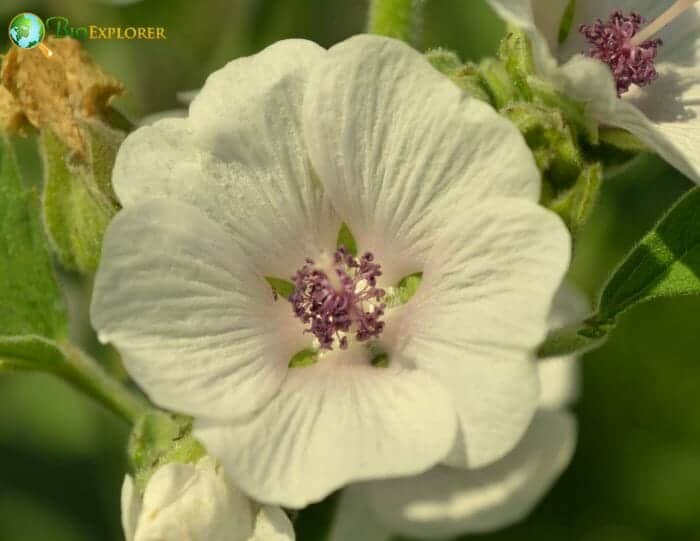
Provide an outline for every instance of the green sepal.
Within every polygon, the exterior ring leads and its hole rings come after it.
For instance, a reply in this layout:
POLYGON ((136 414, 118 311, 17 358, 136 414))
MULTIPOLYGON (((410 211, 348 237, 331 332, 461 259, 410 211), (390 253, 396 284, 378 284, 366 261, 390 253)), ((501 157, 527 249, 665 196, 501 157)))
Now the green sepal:
POLYGON ((490 103, 489 95, 483 86, 478 66, 472 63, 462 63, 457 54, 451 51, 440 48, 430 50, 425 53, 425 57, 431 64, 436 69, 446 76, 461 89, 470 96, 485 102, 490 103))
POLYGON ((586 108, 585 104, 574 100, 568 97, 554 88, 550 83, 546 82, 535 76, 528 76, 528 85, 532 92, 534 102, 560 111, 565 120, 573 126, 576 130, 578 135, 591 145, 597 145, 599 142, 599 127, 597 121, 589 115, 586 114, 586 108))
POLYGON ((506 72, 510 75, 513 85, 516 89, 518 98, 527 101, 532 100, 533 94, 528 82, 529 78, 535 74, 535 66, 530 41, 521 29, 514 28, 509 28, 508 34, 501 41, 498 52, 498 58, 503 62, 506 72))
POLYGON ((399 306, 408 302, 416 293, 422 281, 422 272, 416 272, 402 278, 395 287, 391 287, 386 290, 386 294, 383 301, 387 307, 391 308, 399 306))
POLYGON ((306 349, 302 350, 293 355, 288 364, 289 368, 296 368, 310 366, 318 362, 318 351, 311 348, 306 349))
POLYGON ((700 187, 696 187, 685 194, 628 255, 624 261, 613 274, 604 289, 600 299, 598 310, 599 318, 603 320, 613 320, 630 308, 637 304, 658 298, 700 294, 700 187))
POLYGON ((347 251, 353 256, 357 256, 358 250, 356 241, 353 235, 348 226, 344 223, 342 223, 337 236, 336 246, 339 247, 344 246, 347 251))
POLYGON ((389 355, 385 353, 380 353, 369 360, 371 365, 377 368, 386 368, 390 365, 389 355))
POLYGON ((570 34, 572 27, 575 14, 576 6, 576 0, 569 0, 562 17, 559 29, 558 36, 558 43, 560 44, 564 42, 570 34))
POLYGON ((295 292, 295 287, 293 283, 283 279, 272 277, 265 277, 265 279, 271 287, 273 289, 273 293, 284 299, 288 299, 295 292))
POLYGON ((88 156, 84 160, 72 154, 64 144, 50 131, 43 129, 40 139, 40 150, 43 158, 44 172, 43 208, 45 226, 53 248, 63 267, 85 274, 95 273, 99 262, 102 240, 106 227, 120 207, 111 185, 111 175, 117 151, 124 137, 124 133, 112 129, 101 123, 85 121, 82 126, 88 149, 88 156))
POLYGON ((567 124, 559 111, 547 108, 531 103, 517 102, 502 109, 501 113, 517 126, 523 135, 535 158, 537 164, 545 179, 551 186, 548 192, 554 197, 561 191, 570 187, 579 176, 584 166, 584 161, 571 129, 567 124))
POLYGON ((603 177, 602 168, 598 162, 587 166, 583 169, 573 187, 550 202, 548 206, 562 217, 573 237, 577 237, 587 222, 598 200, 603 177))
POLYGON ((509 75, 503 63, 496 59, 490 58, 486 58, 480 62, 478 69, 481 85, 487 93, 489 97, 489 102, 498 110, 519 99, 518 92, 509 75))
POLYGON ((448 76, 462 67, 463 63, 457 54, 453 51, 442 48, 436 48, 426 51, 425 56, 426 58, 433 67, 442 73, 448 76))
POLYGON ((407 303, 416 293, 422 281, 422 272, 416 272, 401 279, 398 284, 397 290, 399 302, 403 304, 407 303))
POLYGON ((11 337, 30 335, 60 340, 67 335, 67 318, 62 295, 56 281, 46 240, 43 232, 36 193, 23 185, 14 152, 9 141, 0 137, 0 255, 3 264, 0 274, 0 336, 11 337))
POLYGON ((142 493, 148 482, 157 469, 164 465, 172 462, 183 463, 195 463, 206 454, 205 448, 192 434, 192 421, 189 417, 158 411, 150 411, 139 418, 135 424, 130 436, 128 446, 128 456, 135 483, 138 488, 142 493))
POLYGON ((612 127, 601 127, 599 132, 600 138, 600 143, 614 148, 624 153, 633 154, 645 153, 650 152, 649 147, 642 142, 639 138, 624 129, 612 127))

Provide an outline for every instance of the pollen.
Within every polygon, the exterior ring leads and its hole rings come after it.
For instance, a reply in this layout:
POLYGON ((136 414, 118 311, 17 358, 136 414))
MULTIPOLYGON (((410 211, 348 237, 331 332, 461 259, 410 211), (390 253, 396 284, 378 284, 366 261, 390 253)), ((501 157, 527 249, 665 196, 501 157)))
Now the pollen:
POLYGON ((382 273, 380 264, 375 263, 373 253, 366 253, 358 259, 341 246, 333 254, 330 265, 320 267, 312 259, 308 259, 292 278, 296 290, 289 298, 295 315, 307 326, 305 331, 314 335, 318 340, 321 349, 331 350, 336 343, 342 350, 348 348, 348 336, 352 334, 357 341, 362 342, 379 336, 385 327, 381 318, 384 314, 385 305, 382 301, 386 291, 377 287, 377 279, 382 273))
POLYGON ((661 39, 649 39, 637 44, 633 43, 633 38, 646 22, 644 18, 635 12, 625 15, 617 9, 609 16, 608 21, 596 20, 593 24, 580 26, 579 31, 589 43, 590 47, 586 53, 590 57, 600 60, 608 65, 614 77, 618 96, 627 92, 633 84, 642 87, 649 85, 659 77, 654 64, 658 49, 663 44, 661 39))

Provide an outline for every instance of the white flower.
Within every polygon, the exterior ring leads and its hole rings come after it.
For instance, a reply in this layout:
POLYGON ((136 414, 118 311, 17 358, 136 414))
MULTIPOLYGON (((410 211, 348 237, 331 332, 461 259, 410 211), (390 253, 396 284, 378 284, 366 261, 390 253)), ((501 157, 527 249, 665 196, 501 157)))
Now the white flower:
POLYGON ((92 307, 93 322, 102 340, 117 345, 132 376, 157 404, 195 416, 195 433, 241 488, 257 500, 299 508, 352 481, 418 474, 445 459, 456 465, 480 466, 499 459, 518 443, 537 407, 538 382, 532 352, 546 334, 548 308, 569 262, 569 236, 558 217, 537 205, 541 183, 533 158, 517 130, 485 104, 468 98, 407 45, 385 38, 358 35, 326 51, 309 41, 281 41, 252 57, 235 60, 210 77, 191 105, 189 118, 164 120, 131 133, 119 151, 113 181, 124 208, 106 234, 92 307), (420 288, 407 304, 385 306, 379 287, 392 291, 403 277, 422 271, 420 288), (297 272, 296 317, 288 300, 274 296, 264 277, 290 279, 297 272), (341 223, 350 227, 361 253, 372 252, 373 261, 335 252, 341 223), (324 344, 315 363, 300 362, 299 352, 324 344))
MULTIPOLYGON (((386 541, 398 533, 411 538, 440 539, 466 534, 483 533, 506 527, 524 518, 546 493, 570 461, 576 443, 576 421, 565 408, 578 397, 579 370, 575 356, 546 359, 538 364, 541 391, 538 411, 524 437, 514 449, 499 461, 484 468, 467 470, 440 466, 416 477, 359 484, 346 489, 342 495, 331 536, 331 541, 386 541)), ((557 297, 550 323, 556 328, 576 321, 586 314, 587 303, 579 293, 565 286, 557 297)))
POLYGON ((680 171, 696 182, 700 182, 700 64, 700 5, 694 6, 655 36, 664 40, 655 62, 658 79, 643 88, 633 86, 619 98, 611 71, 605 63, 581 55, 591 47, 578 30, 581 24, 589 25, 599 19, 606 21, 613 11, 620 10, 627 15, 634 11, 650 21, 672 5, 672 0, 589 0, 576 2, 575 14, 568 37, 561 45, 557 42, 562 16, 570 0, 488 0, 495 10, 507 21, 523 28, 531 37, 536 63, 540 72, 568 95, 587 104, 587 110, 599 123, 628 130, 680 171))
POLYGON ((209 457, 204 457, 196 464, 168 463, 157 470, 148 482, 142 498, 138 493, 131 477, 126 476, 122 489, 122 523, 127 541, 294 541, 293 527, 281 508, 272 506, 258 506, 252 502, 234 485, 227 479, 222 468, 209 457))

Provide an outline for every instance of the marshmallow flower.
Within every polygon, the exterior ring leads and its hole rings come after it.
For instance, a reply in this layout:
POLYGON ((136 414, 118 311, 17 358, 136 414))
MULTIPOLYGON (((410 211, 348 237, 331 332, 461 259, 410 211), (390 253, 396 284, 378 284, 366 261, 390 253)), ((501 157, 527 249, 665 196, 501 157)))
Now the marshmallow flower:
POLYGON ((191 105, 187 119, 165 119, 131 133, 119 151, 113 177, 114 187, 124 207, 107 230, 93 299, 92 319, 102 341, 118 346, 128 370, 156 404, 194 416, 194 435, 219 459, 232 479, 255 500, 300 508, 351 482, 417 474, 443 461, 460 466, 482 466, 500 459, 521 439, 537 408, 538 380, 532 352, 547 334, 547 312, 569 262, 570 238, 558 217, 537 205, 541 185, 534 160, 518 131, 488 106, 465 95, 415 51, 399 41, 372 36, 357 36, 326 50, 308 41, 280 41, 254 56, 236 60, 211 75, 191 105), (422 282, 408 303, 396 285, 421 272, 422 282), (356 257, 337 240, 344 223, 360 248, 356 257), (267 279, 284 280, 291 291, 273 293, 267 279))
POLYGON ((222 468, 209 457, 204 457, 196 464, 169 463, 157 470, 148 482, 142 497, 137 492, 131 476, 126 476, 122 489, 122 520, 126 541, 257 541, 294 541, 294 532, 291 523, 281 508, 272 506, 257 506, 226 478, 222 468))
MULTIPOLYGON (((576 442, 576 421, 566 408, 579 396, 579 371, 576 358, 571 355, 541 360, 537 366, 541 389, 538 410, 523 439, 504 458, 486 467, 468 470, 441 466, 415 477, 358 484, 343 491, 331 534, 330 541, 388 541, 398 534, 414 539, 444 539, 466 534, 480 534, 504 528, 526 517, 545 494, 571 460, 576 442)), ((554 329, 579 320, 587 313, 588 304, 580 293, 566 286, 558 293, 550 320, 554 329)))
MULTIPOLYGON (((672 165, 695 182, 700 182, 700 89, 700 4, 695 5, 651 39, 661 38, 663 45, 649 44, 646 50, 638 50, 641 57, 656 48, 655 77, 648 77, 646 86, 633 85, 619 97, 617 92, 621 76, 627 80, 629 73, 619 70, 616 81, 608 64, 583 55, 591 53, 591 44, 579 29, 582 24, 591 27, 599 18, 604 25, 617 9, 636 26, 630 15, 634 12, 649 22, 670 7, 672 0, 589 0, 577 2, 569 36, 559 45, 558 38, 561 21, 569 0, 488 0, 493 8, 508 22, 522 28, 531 37, 536 64, 541 76, 547 78, 568 96, 587 104, 587 112, 602 124, 627 129, 672 165)), ((650 66, 644 65, 645 72, 650 66)))

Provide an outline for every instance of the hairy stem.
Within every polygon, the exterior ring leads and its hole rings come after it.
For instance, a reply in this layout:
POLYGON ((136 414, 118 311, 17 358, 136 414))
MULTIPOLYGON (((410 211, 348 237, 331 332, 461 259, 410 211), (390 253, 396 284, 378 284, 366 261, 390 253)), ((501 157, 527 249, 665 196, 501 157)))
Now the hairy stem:
POLYGON ((65 362, 56 368, 55 373, 80 390, 96 400, 128 422, 133 423, 145 413, 153 408, 147 401, 110 376, 100 365, 97 361, 73 345, 69 344, 62 344, 61 348, 64 354, 65 362))
POLYGON ((368 28, 369 33, 391 37, 413 43, 417 41, 420 28, 423 0, 372 0, 369 13, 368 28))

